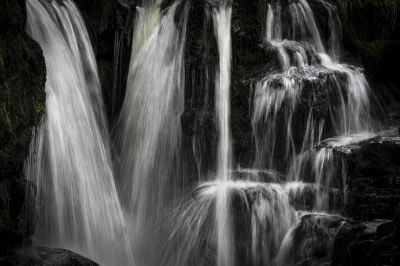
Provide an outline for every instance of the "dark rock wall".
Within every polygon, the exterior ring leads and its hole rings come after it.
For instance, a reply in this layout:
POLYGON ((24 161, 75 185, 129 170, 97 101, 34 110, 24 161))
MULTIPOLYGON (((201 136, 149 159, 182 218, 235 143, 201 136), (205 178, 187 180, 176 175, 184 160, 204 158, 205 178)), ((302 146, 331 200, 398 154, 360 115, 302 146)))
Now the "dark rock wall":
POLYGON ((24 180, 24 161, 28 154, 30 142, 33 134, 33 128, 38 125, 45 110, 45 92, 46 70, 45 63, 42 51, 38 44, 29 37, 25 32, 26 12, 25 1, 11 0, 1 0, 0 5, 0 134, 0 254, 7 252, 9 248, 21 242, 24 234, 22 223, 24 212, 26 182, 24 180))
POLYGON ((400 78, 397 65, 400 59, 400 1, 396 0, 329 0, 336 4, 342 28, 342 42, 346 58, 365 68, 368 77, 374 86, 374 91, 386 104, 391 103, 393 100, 400 101, 400 78))
POLYGON ((232 65, 231 98, 231 124, 234 158, 234 166, 250 167, 254 160, 254 141, 251 123, 251 108, 253 101, 253 85, 258 76, 262 74, 275 65, 275 52, 265 49, 263 45, 266 21, 267 4, 265 0, 253 0, 251 1, 233 1, 232 14, 232 65))
POLYGON ((83 257, 80 255, 65 249, 56 249, 41 247, 36 247, 32 248, 27 248, 21 249, 17 251, 13 254, 5 258, 0 258, 0 265, 8 265, 29 266, 33 265, 50 266, 98 266, 98 264, 91 260, 83 257))
POLYGON ((343 160, 346 174, 344 179, 346 186, 346 198, 344 214, 348 217, 360 220, 387 219, 392 219, 396 209, 400 202, 400 142, 398 137, 388 138, 377 137, 362 142, 350 148, 350 152, 344 152, 340 151, 335 155, 343 160))
MULTIPOLYGON (((202 164, 202 171, 212 170, 215 166, 213 163, 216 156, 217 134, 214 97, 215 70, 218 66, 218 50, 213 28, 213 7, 205 1, 191 1, 191 8, 188 25, 185 55, 186 67, 185 112, 182 116, 182 125, 185 134, 193 141, 198 153, 194 155, 202 164), (200 147, 198 143, 204 143, 200 147)), ((233 145, 234 165, 244 167, 252 166, 254 152, 254 144, 251 123, 252 85, 254 80, 271 67, 273 62, 273 53, 263 48, 263 34, 265 26, 266 10, 266 0, 253 0, 251 1, 233 1, 232 12, 232 69, 231 92, 231 122, 233 145)))
MULTIPOLYGON (((210 7, 205 1, 190 1, 190 7, 186 38, 185 53, 185 110, 181 117, 181 121, 184 139, 184 144, 188 153, 193 145, 191 166, 198 164, 200 175, 203 176, 209 171, 215 168, 217 139, 217 133, 214 100, 214 96, 215 70, 218 65, 218 50, 216 41, 214 36, 211 5, 210 7)), ((193 172, 189 175, 197 174, 193 172)))
POLYGON ((378 220, 370 222, 360 222, 348 221, 343 224, 335 237, 333 251, 332 262, 331 266, 376 266, 387 265, 393 266, 400 265, 400 207, 399 205, 392 221, 378 220))
POLYGON ((136 3, 136 0, 74 0, 82 14, 89 32, 92 44, 96 57, 103 93, 104 102, 106 109, 108 120, 112 126, 118 116, 123 100, 124 96, 131 51, 131 45, 136 3))

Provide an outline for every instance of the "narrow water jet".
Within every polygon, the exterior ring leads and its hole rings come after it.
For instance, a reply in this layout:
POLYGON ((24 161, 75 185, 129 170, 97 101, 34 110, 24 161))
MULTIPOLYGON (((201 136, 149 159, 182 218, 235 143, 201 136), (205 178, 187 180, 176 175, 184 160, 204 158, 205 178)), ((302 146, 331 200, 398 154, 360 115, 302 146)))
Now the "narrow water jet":
POLYGON ((73 1, 69 0, 62 1, 28 0, 27 5, 28 16, 26 29, 30 36, 40 44, 44 53, 47 69, 46 94, 46 115, 31 146, 30 156, 27 162, 26 171, 27 179, 37 185, 37 211, 38 219, 33 241, 34 245, 65 248, 86 256, 101 264, 110 265, 133 265, 130 244, 126 234, 125 223, 114 182, 114 175, 110 156, 108 131, 106 123, 100 85, 95 58, 86 27, 78 10, 73 1))
POLYGON ((216 207, 217 239, 218 244, 217 251, 217 261, 219 266, 227 266, 234 265, 234 249, 229 208, 230 203, 228 182, 231 180, 231 152, 230 105, 231 43, 231 20, 232 8, 229 1, 222 1, 218 7, 213 9, 214 30, 218 45, 219 59, 219 64, 216 77, 215 106, 218 122, 218 133, 219 135, 217 157, 217 177, 218 191, 216 199, 216 207))

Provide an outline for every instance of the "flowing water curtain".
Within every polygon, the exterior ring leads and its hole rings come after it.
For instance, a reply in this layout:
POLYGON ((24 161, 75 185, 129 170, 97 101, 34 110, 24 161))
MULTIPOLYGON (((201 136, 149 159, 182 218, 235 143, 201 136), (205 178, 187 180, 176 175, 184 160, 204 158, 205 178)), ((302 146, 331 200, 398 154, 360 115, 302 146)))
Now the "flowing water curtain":
POLYGON ((338 19, 335 13, 335 8, 330 4, 323 1, 313 2, 302 0, 288 2, 276 0, 268 4, 266 35, 265 40, 270 47, 275 50, 280 61, 280 67, 276 73, 271 73, 259 81, 256 86, 252 123, 256 144, 256 167, 264 167, 286 171, 290 165, 284 161, 290 162, 298 154, 319 143, 322 137, 352 134, 370 130, 370 101, 371 95, 367 81, 360 69, 338 62, 339 55, 338 19), (324 10, 328 17, 327 21, 316 20, 312 7, 316 5, 320 5, 320 10, 324 10), (329 33, 319 31, 320 23, 325 23, 329 29, 329 33))
POLYGON ((125 230, 125 223, 114 182, 114 177, 110 157, 108 136, 95 58, 84 22, 75 4, 70 0, 61 1, 27 0, 27 31, 43 48, 47 69, 46 94, 46 115, 41 126, 37 131, 35 139, 32 144, 26 171, 27 178, 36 184, 37 190, 38 221, 34 236, 34 245, 67 248, 103 264, 122 265, 133 264, 130 245, 125 230))
MULTIPOLYGON (((256 155, 255 168, 277 170, 288 176, 280 182, 292 206, 301 211, 284 230, 285 237, 278 239, 278 248, 272 248, 270 240, 253 238, 253 243, 260 243, 256 246, 261 251, 253 253, 253 262, 258 263, 268 262, 273 265, 290 265, 310 256, 321 246, 320 250, 324 252, 329 248, 342 218, 338 218, 318 212, 336 213, 336 198, 331 197, 333 192, 341 189, 345 201, 346 192, 343 183, 346 176, 343 163, 335 158, 332 146, 339 145, 350 136, 369 131, 371 127, 370 106, 371 93, 366 79, 361 69, 340 62, 339 38, 337 33, 338 21, 334 6, 324 1, 309 1, 305 0, 285 1, 276 0, 269 2, 266 20, 267 24, 265 35, 266 46, 276 53, 279 64, 274 71, 270 72, 256 84, 252 122, 256 145, 256 155), (318 19, 314 14, 314 7, 325 14, 329 20, 318 19), (323 139, 338 136, 333 145, 323 139), (326 243, 322 246, 315 234, 325 239, 326 243), (322 24, 330 30, 326 32, 319 31, 322 24)), ((279 225, 289 219, 276 216, 279 225)), ((259 216, 265 219, 272 218, 271 213, 259 216)), ((280 228, 271 222, 272 230, 280 228)), ((267 191, 268 198, 274 197, 272 193, 267 191)), ((325 252, 326 258, 329 258, 329 252, 325 252)), ((285 209, 276 205, 281 210, 285 209)))
POLYGON ((180 117, 184 109, 183 87, 184 83, 184 50, 188 9, 187 1, 177 1, 165 10, 160 10, 160 1, 150 1, 143 4, 138 10, 133 39, 133 44, 125 98, 116 130, 116 141, 119 153, 118 174, 120 185, 121 198, 130 218, 130 228, 137 252, 147 252, 142 241, 148 239, 146 230, 151 230, 152 226, 161 216, 166 207, 172 204, 179 197, 180 169, 180 160, 181 130, 180 117))

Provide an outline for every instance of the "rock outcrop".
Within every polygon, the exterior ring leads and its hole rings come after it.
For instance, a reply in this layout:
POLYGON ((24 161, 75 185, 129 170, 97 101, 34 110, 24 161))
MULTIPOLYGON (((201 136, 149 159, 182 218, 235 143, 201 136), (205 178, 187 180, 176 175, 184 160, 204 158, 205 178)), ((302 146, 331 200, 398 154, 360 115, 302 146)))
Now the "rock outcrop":
POLYGON ((26 248, 21 250, 17 250, 14 255, 4 258, 0 258, 0 265, 12 265, 29 266, 33 265, 52 266, 97 266, 98 264, 82 256, 68 250, 62 249, 55 249, 40 247, 35 248, 26 248))
POLYGON ((400 202, 400 137, 392 134, 388 136, 376 136, 359 142, 336 148, 334 153, 342 160, 346 175, 344 179, 346 190, 346 198, 344 214, 349 217, 359 220, 388 219, 392 218, 397 207, 400 202))
POLYGON ((347 59, 356 62, 364 67, 370 80, 373 84, 375 93, 381 98, 387 100, 400 99, 400 78, 394 63, 400 61, 400 23, 399 19, 400 7, 400 2, 397 0, 384 0, 386 1, 372 0, 357 1, 349 0, 329 0, 336 5, 342 28, 342 43, 347 59))
POLYGON ((45 93, 46 67, 42 51, 39 45, 25 33, 26 11, 25 1, 11 0, 0 1, 0 127, 0 254, 8 252, 9 248, 21 243, 25 234, 32 233, 25 231, 23 224, 25 213, 24 207, 32 205, 26 197, 26 189, 31 186, 24 181, 24 161, 28 154, 30 144, 33 134, 33 128, 38 125, 45 110, 45 93))
POLYGON ((398 208, 393 220, 394 221, 381 220, 377 220, 370 222, 360 222, 348 221, 342 226, 335 237, 332 261, 332 266, 375 266, 386 265, 394 266, 400 264, 400 208, 398 208))

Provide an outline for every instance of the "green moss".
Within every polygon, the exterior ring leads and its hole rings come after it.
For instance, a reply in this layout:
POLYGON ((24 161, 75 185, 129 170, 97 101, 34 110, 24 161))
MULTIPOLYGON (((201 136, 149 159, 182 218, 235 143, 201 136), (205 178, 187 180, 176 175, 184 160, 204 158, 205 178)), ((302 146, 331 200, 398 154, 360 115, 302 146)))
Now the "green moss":
POLYGON ((44 58, 40 46, 27 35, 24 30, 26 18, 25 1, 21 0, 6 0, 0 2, 0 26, 2 30, 0 34, 0 241, 0 254, 8 251, 8 249, 20 243, 22 235, 19 225, 19 221, 24 213, 23 208, 25 195, 24 184, 24 161, 28 154, 32 135, 32 129, 38 125, 45 110, 45 92, 46 70, 44 58))
POLYGON ((363 43, 363 47, 365 47, 366 52, 371 56, 375 58, 381 58, 386 50, 390 49, 394 44, 395 46, 395 42, 391 40, 376 40, 369 42, 365 42, 363 43))
POLYGON ((6 130, 9 130, 11 127, 11 121, 8 113, 4 105, 1 105, 0 108, 0 119, 1 127, 6 130))

